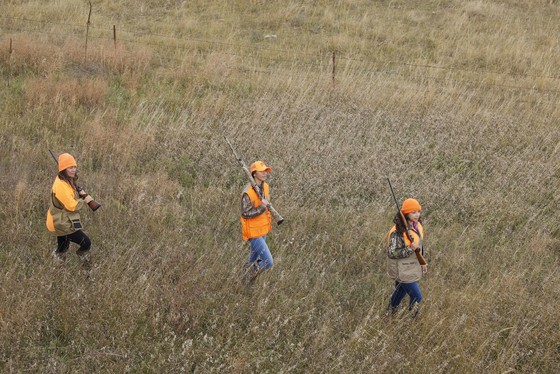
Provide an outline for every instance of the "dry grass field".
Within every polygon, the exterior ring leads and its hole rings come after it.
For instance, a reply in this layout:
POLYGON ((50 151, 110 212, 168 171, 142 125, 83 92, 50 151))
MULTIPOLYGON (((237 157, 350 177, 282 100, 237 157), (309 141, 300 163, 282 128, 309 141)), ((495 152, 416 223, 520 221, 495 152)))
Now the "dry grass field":
POLYGON ((553 0, 414 0, 264 1, 94 0, 86 40, 87 0, 3 0, 0 25, 0 373, 94 373, 555 373, 560 365, 560 38, 560 4, 553 0), (420 282, 424 295, 421 318, 413 321, 405 313, 389 320, 384 314, 393 287, 385 272, 384 242, 395 211, 386 180, 390 176, 400 200, 412 195, 423 204, 429 274, 420 282), (241 267, 249 253, 240 236, 239 196, 246 182, 223 137, 229 138, 248 163, 261 158, 273 168, 270 182, 274 206, 287 220, 267 238, 275 263, 248 292, 240 283, 241 267), (57 241, 45 230, 45 215, 56 168, 47 150, 75 155, 83 186, 103 207, 82 213, 86 233, 92 238, 93 270, 85 272, 73 252, 66 263, 56 266, 50 257, 57 241))

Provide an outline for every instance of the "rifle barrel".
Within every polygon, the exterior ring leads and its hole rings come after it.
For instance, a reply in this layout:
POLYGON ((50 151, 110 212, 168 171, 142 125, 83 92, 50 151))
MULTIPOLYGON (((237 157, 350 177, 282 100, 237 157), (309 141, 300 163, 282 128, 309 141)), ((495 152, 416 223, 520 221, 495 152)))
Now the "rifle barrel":
POLYGON ((57 165, 58 165, 58 161, 57 158, 52 150, 49 149, 49 151, 54 160, 57 165))

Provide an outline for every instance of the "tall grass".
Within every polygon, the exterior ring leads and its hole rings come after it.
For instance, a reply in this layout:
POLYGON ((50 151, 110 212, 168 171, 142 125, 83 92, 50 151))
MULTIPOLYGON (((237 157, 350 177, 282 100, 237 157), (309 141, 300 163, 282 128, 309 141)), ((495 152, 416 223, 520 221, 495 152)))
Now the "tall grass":
POLYGON ((504 372, 554 372, 560 362, 558 322, 559 254, 558 173, 560 134, 558 127, 558 5, 554 2, 511 1, 273 2, 96 2, 87 60, 83 49, 86 5, 79 1, 6 3, 8 18, 0 18, 0 171, 1 222, 0 241, 0 367, 3 372, 504 372), (424 295, 421 319, 412 322, 405 312, 390 320, 383 314, 393 286, 385 274, 384 241, 394 212, 386 177, 393 181, 399 198, 416 196, 424 207, 429 273, 421 283, 424 295), (76 255, 59 267, 50 259, 55 241, 44 229, 49 189, 57 169, 47 150, 72 153, 77 159, 83 187, 104 205, 99 211, 82 213, 86 233, 92 238, 93 271, 83 271, 76 255), (259 158, 272 166, 271 185, 274 205, 287 219, 267 238, 276 263, 249 292, 240 283, 241 268, 249 250, 240 240, 239 195, 246 182, 222 137, 227 135, 248 163, 259 158), (115 50, 109 32, 111 24, 118 24, 120 41, 115 50), (332 82, 331 50, 337 53, 336 79, 332 82), (10 37, 15 47, 12 54, 7 53, 10 37), (24 16, 41 22, 17 21, 24 16))

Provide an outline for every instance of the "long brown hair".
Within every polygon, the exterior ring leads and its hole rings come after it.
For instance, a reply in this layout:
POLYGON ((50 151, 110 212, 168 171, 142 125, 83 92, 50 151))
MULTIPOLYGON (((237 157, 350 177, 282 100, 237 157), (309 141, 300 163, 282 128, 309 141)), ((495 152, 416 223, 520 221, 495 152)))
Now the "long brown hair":
MULTIPOLYGON (((397 212, 393 219, 393 223, 395 223, 396 227, 396 232, 399 234, 403 234, 404 232, 407 228, 404 227, 402 221, 401 222, 400 212, 397 212)), ((420 217, 419 222, 422 223, 422 219, 420 217)), ((405 217, 406 219, 406 215, 404 215, 405 217)), ((407 222, 408 224, 408 220, 407 218, 407 222)))
POLYGON ((67 175, 66 170, 64 170, 59 172, 58 175, 59 178, 69 183, 74 190, 77 190, 78 188, 76 184, 76 182, 78 179, 78 174, 76 173, 74 177, 75 178, 71 178, 67 175))

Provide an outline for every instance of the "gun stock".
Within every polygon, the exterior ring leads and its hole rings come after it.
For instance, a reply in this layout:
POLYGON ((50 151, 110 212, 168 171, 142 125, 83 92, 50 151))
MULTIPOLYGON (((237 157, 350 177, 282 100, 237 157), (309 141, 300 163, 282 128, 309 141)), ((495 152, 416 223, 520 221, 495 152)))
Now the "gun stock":
MULTIPOLYGON (((405 231, 404 232, 408 239, 411 243, 414 242, 414 239, 410 232, 409 233, 408 224, 406 218, 402 212, 399 207, 399 204, 396 198, 391 182, 389 178, 387 178, 394 201, 402 224, 405 229, 405 231)), ((421 266, 422 265, 427 265, 427 263, 419 247, 415 251, 416 256, 421 266)))
MULTIPOLYGON (((231 150, 237 160, 241 166, 250 184, 257 194, 257 196, 261 196, 260 192, 260 188, 250 172, 248 168, 242 158, 238 155, 233 146, 230 142, 227 137, 224 136, 224 138, 231 150)), ((283 224, 284 219, 276 209, 269 203, 267 207, 274 219, 279 226, 282 222, 283 224)))

